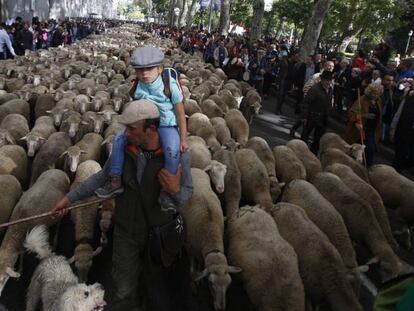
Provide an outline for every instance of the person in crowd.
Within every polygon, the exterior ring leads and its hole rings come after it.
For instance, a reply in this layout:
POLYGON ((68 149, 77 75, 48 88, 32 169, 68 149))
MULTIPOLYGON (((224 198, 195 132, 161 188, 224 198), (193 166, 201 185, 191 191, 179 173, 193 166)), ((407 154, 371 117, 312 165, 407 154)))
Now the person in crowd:
POLYGON ((7 51, 7 49, 10 53, 12 57, 15 57, 16 55, 10 39, 8 31, 12 30, 11 29, 11 26, 5 26, 4 24, 0 24, 0 60, 4 60, 8 58, 7 51))
POLYGON ((224 64, 227 64, 228 58, 228 52, 224 44, 224 40, 220 40, 217 47, 215 49, 213 54, 214 62, 214 66, 217 68, 221 68, 223 67, 223 63, 226 59, 226 63, 224 64))
MULTIPOLYGON (((125 168, 122 172, 122 179, 127 181, 124 192, 116 197, 116 202, 112 258, 112 277, 114 284, 114 296, 105 309, 111 311, 139 311, 137 292, 138 284, 143 283, 140 287, 146 297, 146 310, 159 311, 191 310, 189 297, 191 280, 189 268, 189 261, 184 249, 184 223, 180 214, 167 214, 162 211, 157 199, 162 188, 176 194, 183 204, 192 196, 191 160, 188 152, 180 158, 181 168, 175 175, 163 168, 166 154, 154 150, 161 150, 161 139, 158 132, 160 114, 156 104, 147 100, 133 101, 123 112, 119 120, 125 125, 126 148, 122 150, 125 156, 125 168), (173 244, 168 241, 182 241, 173 244), (160 232, 156 236, 153 232, 160 232)), ((111 157, 104 164, 103 169, 72 190, 57 202, 52 209, 54 217, 62 217, 67 213, 69 205, 93 196, 94 192, 110 180, 110 169, 111 157)))
POLYGON ((344 101, 345 89, 346 82, 350 79, 351 72, 350 63, 348 59, 344 58, 342 58, 340 62, 337 70, 335 75, 334 96, 334 104, 336 108, 339 112, 342 112, 344 108, 343 101, 344 101))
POLYGON ((358 68, 362 71, 364 71, 365 67, 365 53, 362 49, 358 49, 355 53, 352 65, 352 68, 358 68))
POLYGON ((265 55, 266 55, 266 51, 262 48, 258 48, 255 56, 250 62, 248 66, 248 69, 250 73, 250 84, 255 87, 259 94, 263 96, 263 83, 264 75, 266 71, 266 67, 267 67, 265 55))
POLYGON ((393 167, 400 173, 409 168, 414 167, 414 89, 414 81, 406 81, 404 84, 404 94, 397 111, 395 114, 390 126, 390 140, 395 143, 395 153, 393 161, 393 167))
POLYGON ((382 97, 382 103, 383 107, 382 112, 382 128, 381 141, 388 141, 390 133, 390 126, 396 110, 397 105, 396 101, 397 101, 394 95, 395 89, 394 82, 394 78, 391 74, 387 74, 382 78, 382 83, 384 90, 382 97))
POLYGON ((277 74, 278 52, 271 47, 270 52, 269 51, 267 56, 266 54, 267 62, 267 66, 266 71, 264 75, 263 92, 263 94, 265 97, 270 95, 270 92, 272 85, 276 80, 277 74))
POLYGON ((51 46, 53 47, 57 47, 63 45, 64 43, 64 36, 63 29, 61 26, 57 26, 55 32, 53 33, 51 46))
POLYGON ((361 90, 361 84, 362 82, 360 77, 361 71, 359 68, 352 68, 351 70, 351 74, 349 78, 345 83, 345 106, 347 110, 348 110, 358 97, 358 90, 361 90))
POLYGON ((403 79, 409 79, 414 77, 414 73, 412 69, 412 60, 410 59, 403 59, 397 68, 397 73, 395 78, 395 82, 398 83, 403 79))
POLYGON ((26 21, 23 25, 23 29, 22 29, 16 33, 15 40, 16 48, 18 52, 16 53, 19 55, 23 55, 26 49, 27 50, 32 50, 33 46, 33 33, 29 30, 29 26, 27 22, 26 21))
POLYGON ((318 154, 320 139, 326 131, 328 124, 329 111, 331 107, 333 92, 333 76, 332 71, 324 70, 320 76, 320 82, 311 87, 304 97, 303 113, 307 115, 305 126, 301 139, 307 143, 308 143, 309 137, 312 131, 314 131, 313 140, 310 149, 314 154, 318 154))
MULTIPOLYGON (((276 110, 276 114, 282 114, 282 109, 287 93, 291 90, 293 83, 293 71, 294 67, 298 60, 298 51, 293 51, 287 57, 282 57, 280 64, 279 77, 279 95, 277 99, 276 110)), ((286 55, 283 52, 282 55, 286 55)))
POLYGON ((358 143, 362 143, 366 146, 365 150, 366 160, 366 165, 370 166, 374 164, 374 157, 376 149, 376 146, 379 142, 381 138, 382 114, 382 105, 381 98, 383 94, 383 87, 381 84, 373 83, 366 87, 364 94, 361 98, 357 99, 351 107, 349 111, 349 117, 347 127, 344 134, 344 138, 349 144, 358 143))
POLYGON ((301 107, 304 95, 303 90, 304 85, 312 78, 315 73, 315 66, 312 54, 306 57, 305 62, 298 62, 295 67, 294 78, 294 84, 297 88, 295 106, 295 114, 300 114, 300 107, 301 107))
POLYGON ((206 48, 205 49, 204 55, 204 59, 206 63, 210 63, 214 64, 214 52, 217 46, 215 40, 215 36, 213 35, 209 36, 206 36, 207 40, 205 44, 206 48))

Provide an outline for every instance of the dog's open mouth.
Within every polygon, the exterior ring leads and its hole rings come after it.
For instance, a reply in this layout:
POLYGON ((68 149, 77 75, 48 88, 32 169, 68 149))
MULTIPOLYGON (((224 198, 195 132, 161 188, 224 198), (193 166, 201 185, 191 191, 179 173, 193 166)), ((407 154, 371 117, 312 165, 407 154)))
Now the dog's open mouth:
POLYGON ((105 305, 106 307, 106 303, 107 302, 103 301, 99 303, 98 303, 93 310, 96 311, 100 311, 104 310, 105 305))

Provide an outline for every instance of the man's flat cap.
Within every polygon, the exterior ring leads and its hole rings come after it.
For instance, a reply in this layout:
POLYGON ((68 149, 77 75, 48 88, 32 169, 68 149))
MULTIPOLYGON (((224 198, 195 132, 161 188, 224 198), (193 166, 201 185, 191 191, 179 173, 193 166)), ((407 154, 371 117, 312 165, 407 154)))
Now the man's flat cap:
POLYGON ((159 111, 157 107, 153 102, 146 100, 140 100, 134 101, 129 103, 122 113, 118 121, 119 123, 128 125, 136 122, 141 120, 152 119, 156 119, 160 117, 159 111))
POLYGON ((137 68, 143 68, 152 67, 160 65, 164 63, 164 56, 163 52, 159 49, 155 47, 151 47, 147 46, 145 47, 141 47, 136 49, 133 53, 131 59, 131 63, 132 67, 137 68))

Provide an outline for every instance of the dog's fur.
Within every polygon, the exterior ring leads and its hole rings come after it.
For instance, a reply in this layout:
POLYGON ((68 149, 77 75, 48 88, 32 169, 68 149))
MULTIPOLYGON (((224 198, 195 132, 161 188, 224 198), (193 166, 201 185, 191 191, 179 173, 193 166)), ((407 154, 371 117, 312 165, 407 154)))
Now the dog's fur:
POLYGON ((26 305, 26 311, 35 311, 40 298, 43 304, 43 310, 52 311, 92 311, 103 310, 105 305, 104 296, 104 290, 100 284, 87 285, 83 283, 78 283, 78 279, 73 272, 66 258, 62 256, 55 255, 50 248, 48 232, 45 226, 37 226, 28 233, 24 245, 29 251, 35 253, 41 261, 33 275, 28 289, 26 305))

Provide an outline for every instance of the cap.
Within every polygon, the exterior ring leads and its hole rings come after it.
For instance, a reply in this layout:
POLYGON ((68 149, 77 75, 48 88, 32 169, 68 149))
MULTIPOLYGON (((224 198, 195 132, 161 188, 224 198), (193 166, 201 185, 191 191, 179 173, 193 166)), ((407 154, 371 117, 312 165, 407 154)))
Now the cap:
POLYGON ((332 72, 325 70, 321 73, 320 77, 322 81, 323 80, 332 80, 333 78, 332 72))
POLYGON ((147 46, 145 47, 141 47, 136 49, 133 53, 131 59, 131 63, 132 67, 137 68, 143 68, 152 67, 160 65, 164 63, 164 56, 163 52, 159 49, 155 47, 151 47, 147 46))
POLYGON ((118 120, 119 123, 128 125, 136 122, 141 120, 152 119, 156 119, 160 117, 159 111, 157 107, 153 102, 143 99, 135 101, 129 103, 122 113, 118 120))

